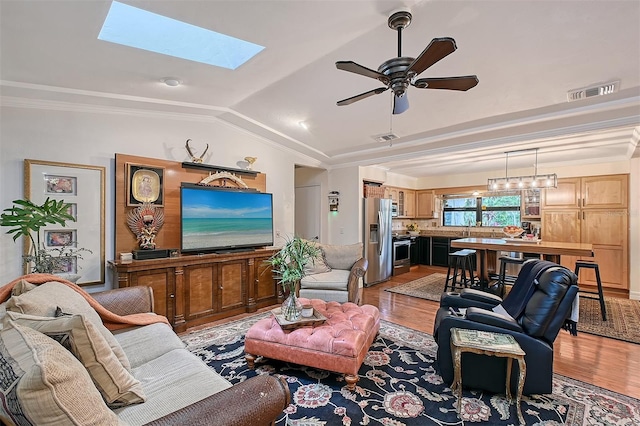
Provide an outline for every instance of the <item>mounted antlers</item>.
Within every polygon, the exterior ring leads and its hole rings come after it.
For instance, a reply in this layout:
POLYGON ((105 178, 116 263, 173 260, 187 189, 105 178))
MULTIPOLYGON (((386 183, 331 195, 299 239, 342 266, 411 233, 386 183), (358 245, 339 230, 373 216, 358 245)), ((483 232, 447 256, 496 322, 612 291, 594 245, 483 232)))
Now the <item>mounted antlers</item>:
POLYGON ((185 146, 186 149, 188 153, 191 157, 192 162, 195 163, 201 163, 203 162, 203 158, 207 151, 209 147, 208 143, 205 149, 201 156, 200 157, 196 157, 193 153, 192 149, 190 148, 189 143, 192 139, 187 139, 185 146))

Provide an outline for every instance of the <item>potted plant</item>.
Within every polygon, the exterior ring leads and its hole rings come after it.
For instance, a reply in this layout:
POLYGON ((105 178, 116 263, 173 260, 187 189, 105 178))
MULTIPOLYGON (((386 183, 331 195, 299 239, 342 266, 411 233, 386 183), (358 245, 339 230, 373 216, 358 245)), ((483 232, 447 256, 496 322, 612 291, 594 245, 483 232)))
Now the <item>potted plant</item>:
POLYGON ((407 225, 406 224, 406 228, 409 234, 413 236, 415 236, 419 234, 419 225, 415 222, 407 225))
POLYGON ((10 227, 6 234, 12 234, 15 242, 20 236, 27 238, 28 252, 23 258, 24 263, 31 266, 30 273, 50 273, 61 272, 65 264, 73 257, 82 258, 81 252, 92 252, 87 249, 74 247, 74 242, 68 242, 64 245, 48 249, 40 240, 40 229, 45 226, 55 224, 65 227, 67 221, 75 221, 75 219, 69 212, 71 205, 61 200, 54 200, 47 198, 42 205, 37 205, 29 200, 13 200, 13 207, 5 209, 0 216, 0 226, 10 227))
POLYGON ((302 308, 296 297, 296 289, 299 281, 306 275, 305 270, 305 265, 313 261, 320 253, 320 249, 312 242, 299 237, 295 237, 285 242, 284 246, 267 261, 272 267, 272 271, 279 281, 284 291, 289 293, 282 306, 282 311, 283 315, 287 321, 295 321, 300 317, 302 308))

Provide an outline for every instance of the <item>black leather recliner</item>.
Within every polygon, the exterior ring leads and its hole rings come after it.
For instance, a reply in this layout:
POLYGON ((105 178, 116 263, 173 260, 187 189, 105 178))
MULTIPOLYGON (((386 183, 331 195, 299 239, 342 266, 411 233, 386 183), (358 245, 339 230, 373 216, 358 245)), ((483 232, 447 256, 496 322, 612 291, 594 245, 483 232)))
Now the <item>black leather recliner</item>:
MULTIPOLYGON (((553 360, 553 342, 571 312, 573 303, 578 291, 577 278, 573 272, 552 262, 534 259, 525 262, 511 291, 504 300, 496 296, 467 288, 459 293, 444 293, 441 299, 441 306, 436 316, 434 327, 434 337, 438 343, 437 368, 445 383, 453 383, 453 366, 450 343, 450 331, 453 327, 503 333, 512 335, 524 351, 527 371, 523 394, 547 394, 552 392, 553 360), (466 308, 465 315, 455 315, 450 308, 466 308)), ((506 359, 464 352, 462 356, 462 382, 464 387, 480 389, 495 393, 505 393, 506 359)), ((515 395, 518 375, 517 363, 513 363, 511 378, 511 390, 515 395)))

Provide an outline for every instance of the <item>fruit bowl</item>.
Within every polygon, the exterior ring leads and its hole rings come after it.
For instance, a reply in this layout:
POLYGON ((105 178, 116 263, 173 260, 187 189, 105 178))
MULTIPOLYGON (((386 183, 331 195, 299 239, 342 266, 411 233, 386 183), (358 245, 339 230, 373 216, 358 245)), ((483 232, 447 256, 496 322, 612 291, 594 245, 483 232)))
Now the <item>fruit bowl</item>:
POLYGON ((503 233, 509 237, 510 238, 515 238, 521 235, 524 231, 524 229, 520 227, 511 225, 503 228, 503 233))

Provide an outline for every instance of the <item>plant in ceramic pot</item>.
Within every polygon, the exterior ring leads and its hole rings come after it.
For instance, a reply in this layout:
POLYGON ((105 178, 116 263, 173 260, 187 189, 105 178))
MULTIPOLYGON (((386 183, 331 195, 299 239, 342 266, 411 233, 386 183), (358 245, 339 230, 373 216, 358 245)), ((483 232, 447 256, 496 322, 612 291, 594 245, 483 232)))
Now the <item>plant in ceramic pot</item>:
POLYGON ((409 234, 412 235, 418 235, 419 233, 419 225, 415 222, 407 225, 406 228, 409 234))
POLYGON ((82 259, 82 252, 92 252, 83 248, 76 248, 73 241, 66 241, 62 245, 48 248, 40 241, 40 228, 49 225, 58 225, 65 227, 67 221, 75 221, 75 219, 69 212, 71 205, 61 200, 54 200, 47 198, 41 205, 37 205, 29 200, 13 200, 13 207, 4 209, 0 217, 0 226, 9 227, 7 234, 12 234, 14 242, 21 237, 27 238, 28 253, 23 256, 24 264, 31 265, 30 272, 35 273, 53 273, 65 271, 65 267, 73 257, 82 259))
POLYGON ((286 320, 291 321, 297 320, 301 314, 302 308, 296 297, 296 289, 299 281, 306 275, 305 270, 305 265, 313 261, 320 253, 320 249, 312 242, 298 237, 294 237, 286 242, 282 248, 269 259, 266 261, 272 266, 272 271, 279 281, 284 291, 289 293, 282 306, 282 313, 286 320))

